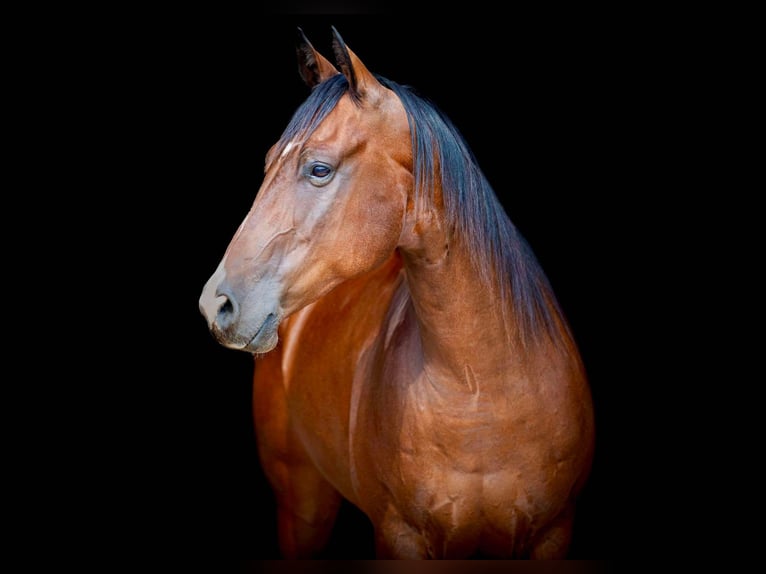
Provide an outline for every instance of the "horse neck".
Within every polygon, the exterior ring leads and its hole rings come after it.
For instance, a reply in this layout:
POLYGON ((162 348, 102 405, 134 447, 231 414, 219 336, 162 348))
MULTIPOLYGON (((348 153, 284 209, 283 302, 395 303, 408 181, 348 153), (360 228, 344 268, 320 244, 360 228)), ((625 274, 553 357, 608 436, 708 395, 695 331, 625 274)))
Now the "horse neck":
POLYGON ((520 367, 515 349, 505 331, 515 332, 515 324, 504 324, 500 300, 493 289, 481 283, 472 262, 472 251, 458 238, 448 241, 443 224, 417 225, 420 230, 412 244, 401 248, 408 284, 418 322, 425 364, 428 371, 441 381, 445 381, 462 391, 475 389, 475 381, 480 380, 484 389, 490 388, 494 380, 502 385, 501 377, 520 367))

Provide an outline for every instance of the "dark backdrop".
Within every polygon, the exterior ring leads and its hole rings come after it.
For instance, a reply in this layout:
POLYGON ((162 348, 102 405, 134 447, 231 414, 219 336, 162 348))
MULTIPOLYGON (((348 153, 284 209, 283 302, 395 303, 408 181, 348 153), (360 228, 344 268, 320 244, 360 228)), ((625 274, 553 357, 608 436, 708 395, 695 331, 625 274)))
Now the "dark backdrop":
MULTIPOLYGON (((274 504, 257 459, 250 410, 251 357, 216 345, 198 309, 198 296, 259 189, 265 155, 309 91, 298 76, 294 47, 298 24, 320 51, 330 56, 331 24, 373 72, 417 88, 442 108, 462 132, 512 220, 529 241, 548 275, 573 328, 589 373, 596 408, 597 446, 592 477, 579 506, 571 557, 599 559, 636 548, 641 512, 648 497, 635 485, 651 455, 648 445, 633 442, 631 413, 646 403, 635 343, 645 340, 643 287, 647 230, 658 227, 651 181, 658 152, 645 146, 644 138, 652 129, 662 82, 647 70, 655 55, 650 41, 622 18, 605 25, 585 15, 555 14, 501 18, 493 15, 412 20, 393 15, 255 15, 251 18, 200 13, 165 14, 159 22, 149 17, 121 30, 119 42, 110 41, 108 27, 101 31, 111 50, 95 59, 94 72, 107 83, 100 86, 101 130, 110 134, 99 153, 112 185, 104 193, 121 208, 119 281, 123 287, 121 299, 111 302, 125 309, 130 343, 122 346, 117 371, 132 382, 119 400, 130 405, 129 421, 111 447, 117 453, 116 472, 129 487, 119 486, 103 504, 140 518, 134 537, 142 547, 221 548, 239 557, 277 558, 274 504)), ((371 528, 353 508, 344 506, 327 557, 363 558, 372 556, 371 528)), ((99 43, 82 48, 98 52, 99 43)))

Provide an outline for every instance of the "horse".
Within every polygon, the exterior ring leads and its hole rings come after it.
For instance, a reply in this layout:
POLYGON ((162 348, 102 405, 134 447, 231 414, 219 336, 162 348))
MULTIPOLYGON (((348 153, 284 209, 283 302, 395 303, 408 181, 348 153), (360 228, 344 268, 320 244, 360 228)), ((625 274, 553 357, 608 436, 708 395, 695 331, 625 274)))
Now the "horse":
POLYGON ((433 102, 412 88, 372 73, 332 26, 333 63, 314 48, 301 28, 297 28, 298 73, 311 90, 266 156, 263 180, 253 202, 200 295, 199 308, 217 344, 253 355, 252 407, 257 454, 276 501, 278 549, 284 558, 318 558, 327 544, 343 499, 358 508, 371 521, 376 559, 566 558, 571 545, 576 505, 591 472, 594 449, 594 412, 589 380, 571 327, 531 246, 510 219, 459 130, 433 102))

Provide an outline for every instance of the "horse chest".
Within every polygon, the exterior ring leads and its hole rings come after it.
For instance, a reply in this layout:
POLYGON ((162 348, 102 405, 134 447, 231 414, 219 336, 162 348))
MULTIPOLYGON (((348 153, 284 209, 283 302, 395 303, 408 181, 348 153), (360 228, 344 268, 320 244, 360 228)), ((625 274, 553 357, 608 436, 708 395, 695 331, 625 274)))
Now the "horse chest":
POLYGON ((539 517, 548 515, 558 504, 552 505, 537 465, 518 463, 513 456, 497 456, 488 449, 480 447, 470 439, 463 443, 443 444, 440 439, 447 438, 454 440, 453 432, 436 433, 440 438, 431 437, 432 448, 423 448, 428 441, 419 440, 417 448, 407 449, 407 441, 403 441, 397 459, 389 459, 386 468, 378 468, 379 476, 386 484, 382 491, 388 505, 401 519, 401 524, 413 529, 424 540, 428 555, 444 556, 469 554, 486 544, 490 544, 497 532, 507 532, 506 536, 520 544, 539 526, 539 517), (472 453, 463 447, 468 443, 478 447, 472 453))

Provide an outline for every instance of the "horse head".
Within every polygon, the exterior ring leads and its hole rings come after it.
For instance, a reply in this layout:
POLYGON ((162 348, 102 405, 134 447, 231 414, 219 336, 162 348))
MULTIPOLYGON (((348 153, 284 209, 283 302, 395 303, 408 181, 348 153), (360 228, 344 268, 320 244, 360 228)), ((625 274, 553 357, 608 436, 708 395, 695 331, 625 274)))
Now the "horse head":
POLYGON ((253 353, 264 353, 277 346, 279 322, 346 280, 375 267, 389 257, 399 242, 410 189, 413 185, 411 141, 407 117, 400 100, 371 73, 333 28, 333 44, 336 66, 317 52, 301 31, 298 52, 300 75, 313 91, 298 109, 278 142, 267 152, 264 179, 249 211, 226 250, 220 264, 203 289, 198 305, 214 335, 223 346, 253 353))

